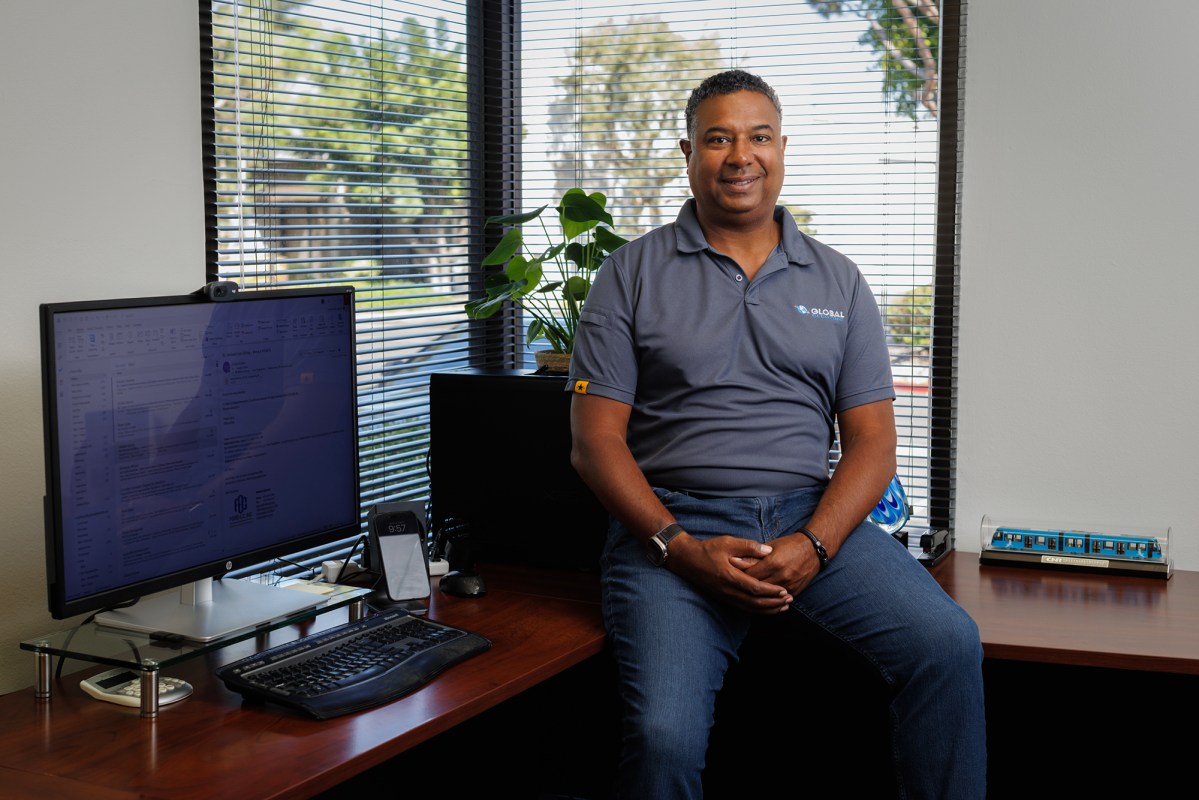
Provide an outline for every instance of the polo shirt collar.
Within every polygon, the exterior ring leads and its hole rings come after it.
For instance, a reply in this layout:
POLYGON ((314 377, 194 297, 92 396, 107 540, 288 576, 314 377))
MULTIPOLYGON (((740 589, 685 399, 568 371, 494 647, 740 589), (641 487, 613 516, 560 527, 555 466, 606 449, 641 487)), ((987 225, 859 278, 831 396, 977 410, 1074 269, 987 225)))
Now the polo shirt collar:
MULTIPOLYGON (((790 263, 801 266, 812 264, 814 260, 811 248, 798 228, 791 214, 782 206, 775 206, 774 219, 781 223, 781 248, 790 263)), ((694 198, 689 198, 682 207, 675 222, 676 247, 680 253, 693 253, 711 248, 704 236, 696 215, 694 198)))

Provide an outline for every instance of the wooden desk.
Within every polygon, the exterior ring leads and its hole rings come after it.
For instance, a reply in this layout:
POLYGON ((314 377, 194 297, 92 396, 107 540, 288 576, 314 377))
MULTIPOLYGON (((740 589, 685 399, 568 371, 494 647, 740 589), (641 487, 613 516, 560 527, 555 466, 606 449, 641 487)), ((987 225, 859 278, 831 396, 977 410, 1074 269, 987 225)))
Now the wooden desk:
MULTIPOLYGON (((140 719, 137 710, 96 702, 76 687, 82 671, 59 681, 51 703, 35 702, 31 688, 0 697, 0 711, 6 724, 0 735, 0 793, 5 797, 74 798, 305 798, 332 788, 418 745, 424 748, 456 735, 467 721, 600 653, 604 640, 594 576, 488 568, 489 595, 473 601, 433 594, 432 616, 490 637, 494 649, 455 667, 410 697, 369 711, 321 723, 276 708, 247 705, 211 677, 216 665, 247 655, 256 645, 247 641, 172 671, 196 685, 196 694, 178 705, 165 707, 157 720, 140 719)), ((1107 682, 1111 669, 1158 673, 1154 685, 1166 687, 1145 710, 1158 715, 1163 698, 1186 703, 1191 689, 1167 678, 1190 681, 1199 673, 1199 572, 1178 572, 1170 581, 979 565, 974 553, 954 553, 932 573, 978 623, 989 662, 1040 670, 1096 667, 1107 682)), ((1072 720, 1077 733, 1111 729, 1113 718, 1125 720, 1130 731, 1158 724, 1143 718, 1131 692, 1126 710, 1112 705, 1109 686, 1093 680, 1075 699, 1057 697, 1047 711, 1043 689, 1035 695, 1039 707, 1030 711, 1028 688, 1008 671, 988 689, 1000 698, 988 711, 995 765, 1020 764, 1029 720, 1054 716, 1057 726, 1072 720)), ((1014 797, 1027 789, 1028 770, 992 776, 997 798, 1009 784, 1014 797)), ((302 632, 343 621, 342 612, 334 612, 302 632)), ((258 646, 275 644, 298 633, 280 630, 258 646)), ((1061 788, 1079 788, 1075 778, 1061 788)))
POLYGON ((1177 571, 1169 580, 979 564, 976 554, 955 551, 931 573, 978 624, 986 657, 995 659, 1170 673, 1199 674, 1199 572, 1177 571))
POLYGON ((995 800, 1031 797, 1153 797, 1155 785, 1170 786, 1168 776, 1194 758, 1192 739, 1173 732, 1199 705, 1199 572, 1177 571, 1169 580, 979 564, 977 554, 956 551, 931 573, 979 625, 985 656, 983 669, 987 708, 988 798, 995 800))
POLYGON ((485 572, 490 593, 478 599, 451 598, 434 589, 430 617, 482 634, 492 641, 492 649, 452 668, 415 694, 375 709, 328 721, 315 721, 275 707, 245 704, 211 675, 217 666, 322 627, 346 621, 344 611, 330 612, 299 631, 287 629, 269 634, 266 641, 248 640, 169 671, 195 685, 195 694, 176 705, 165 706, 156 720, 141 719, 137 710, 91 700, 77 687, 82 671, 57 681, 51 702, 35 701, 32 688, 0 697, 0 793, 5 797, 76 798, 263 798, 308 797, 329 788, 451 728, 601 652, 604 638, 595 576, 491 567, 485 572))

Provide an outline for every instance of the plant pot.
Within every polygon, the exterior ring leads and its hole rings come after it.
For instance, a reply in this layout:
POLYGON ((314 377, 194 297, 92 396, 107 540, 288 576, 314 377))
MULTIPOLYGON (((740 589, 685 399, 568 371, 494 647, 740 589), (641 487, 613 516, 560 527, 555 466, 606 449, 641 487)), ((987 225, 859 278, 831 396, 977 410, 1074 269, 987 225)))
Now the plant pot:
POLYGON ((540 372, 566 375, 569 371, 571 360, 571 353, 561 353, 550 350, 539 350, 534 353, 536 364, 540 372))

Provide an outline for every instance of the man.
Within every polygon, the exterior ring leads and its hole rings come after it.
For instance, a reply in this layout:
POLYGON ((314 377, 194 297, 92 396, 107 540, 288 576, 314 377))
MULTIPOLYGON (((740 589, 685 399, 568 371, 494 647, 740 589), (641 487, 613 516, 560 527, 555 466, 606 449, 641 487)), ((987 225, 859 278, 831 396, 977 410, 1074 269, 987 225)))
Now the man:
MULTIPOLYGON (((736 70, 709 77, 693 91, 686 110, 687 138, 681 141, 692 194, 675 221, 616 251, 600 269, 582 315, 571 371, 573 464, 614 518, 601 564, 605 622, 617 662, 626 722, 618 785, 621 797, 698 797, 716 693, 754 615, 800 614, 842 639, 876 667, 895 693, 892 712, 897 782, 905 798, 982 797, 986 789, 980 638, 973 623, 899 543, 866 520, 895 470, 894 392, 879 313, 870 290, 853 262, 801 233, 786 210, 775 205, 783 182, 782 111, 774 91, 758 77, 736 70), (826 467, 835 419, 843 452, 831 481, 826 467)), ((818 721, 763 719, 763 753, 811 744, 843 748, 843 743, 821 742, 818 721)), ((762 689, 766 708, 773 692, 819 693, 820 686, 790 685, 781 664, 778 684, 762 689)))

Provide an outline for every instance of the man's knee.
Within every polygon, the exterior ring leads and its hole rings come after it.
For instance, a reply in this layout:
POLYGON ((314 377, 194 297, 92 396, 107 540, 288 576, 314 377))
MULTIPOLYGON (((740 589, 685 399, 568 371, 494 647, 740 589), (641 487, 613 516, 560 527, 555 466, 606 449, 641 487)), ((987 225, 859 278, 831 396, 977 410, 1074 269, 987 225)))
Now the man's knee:
POLYGON ((967 613, 954 603, 948 601, 928 620, 920 628, 918 647, 925 660, 935 665, 936 669, 951 672, 963 670, 978 670, 982 662, 982 648, 977 624, 967 613))
POLYGON ((702 767, 708 743, 711 719, 705 724, 703 719, 685 720, 678 713, 679 708, 663 709, 664 713, 643 712, 628 715, 625 721, 625 740, 646 762, 660 765, 665 769, 684 771, 702 767))
POLYGON ((974 620, 955 602, 947 598, 940 605, 938 620, 938 627, 942 629, 946 639, 964 647, 974 650, 978 648, 980 640, 978 627, 974 620))

